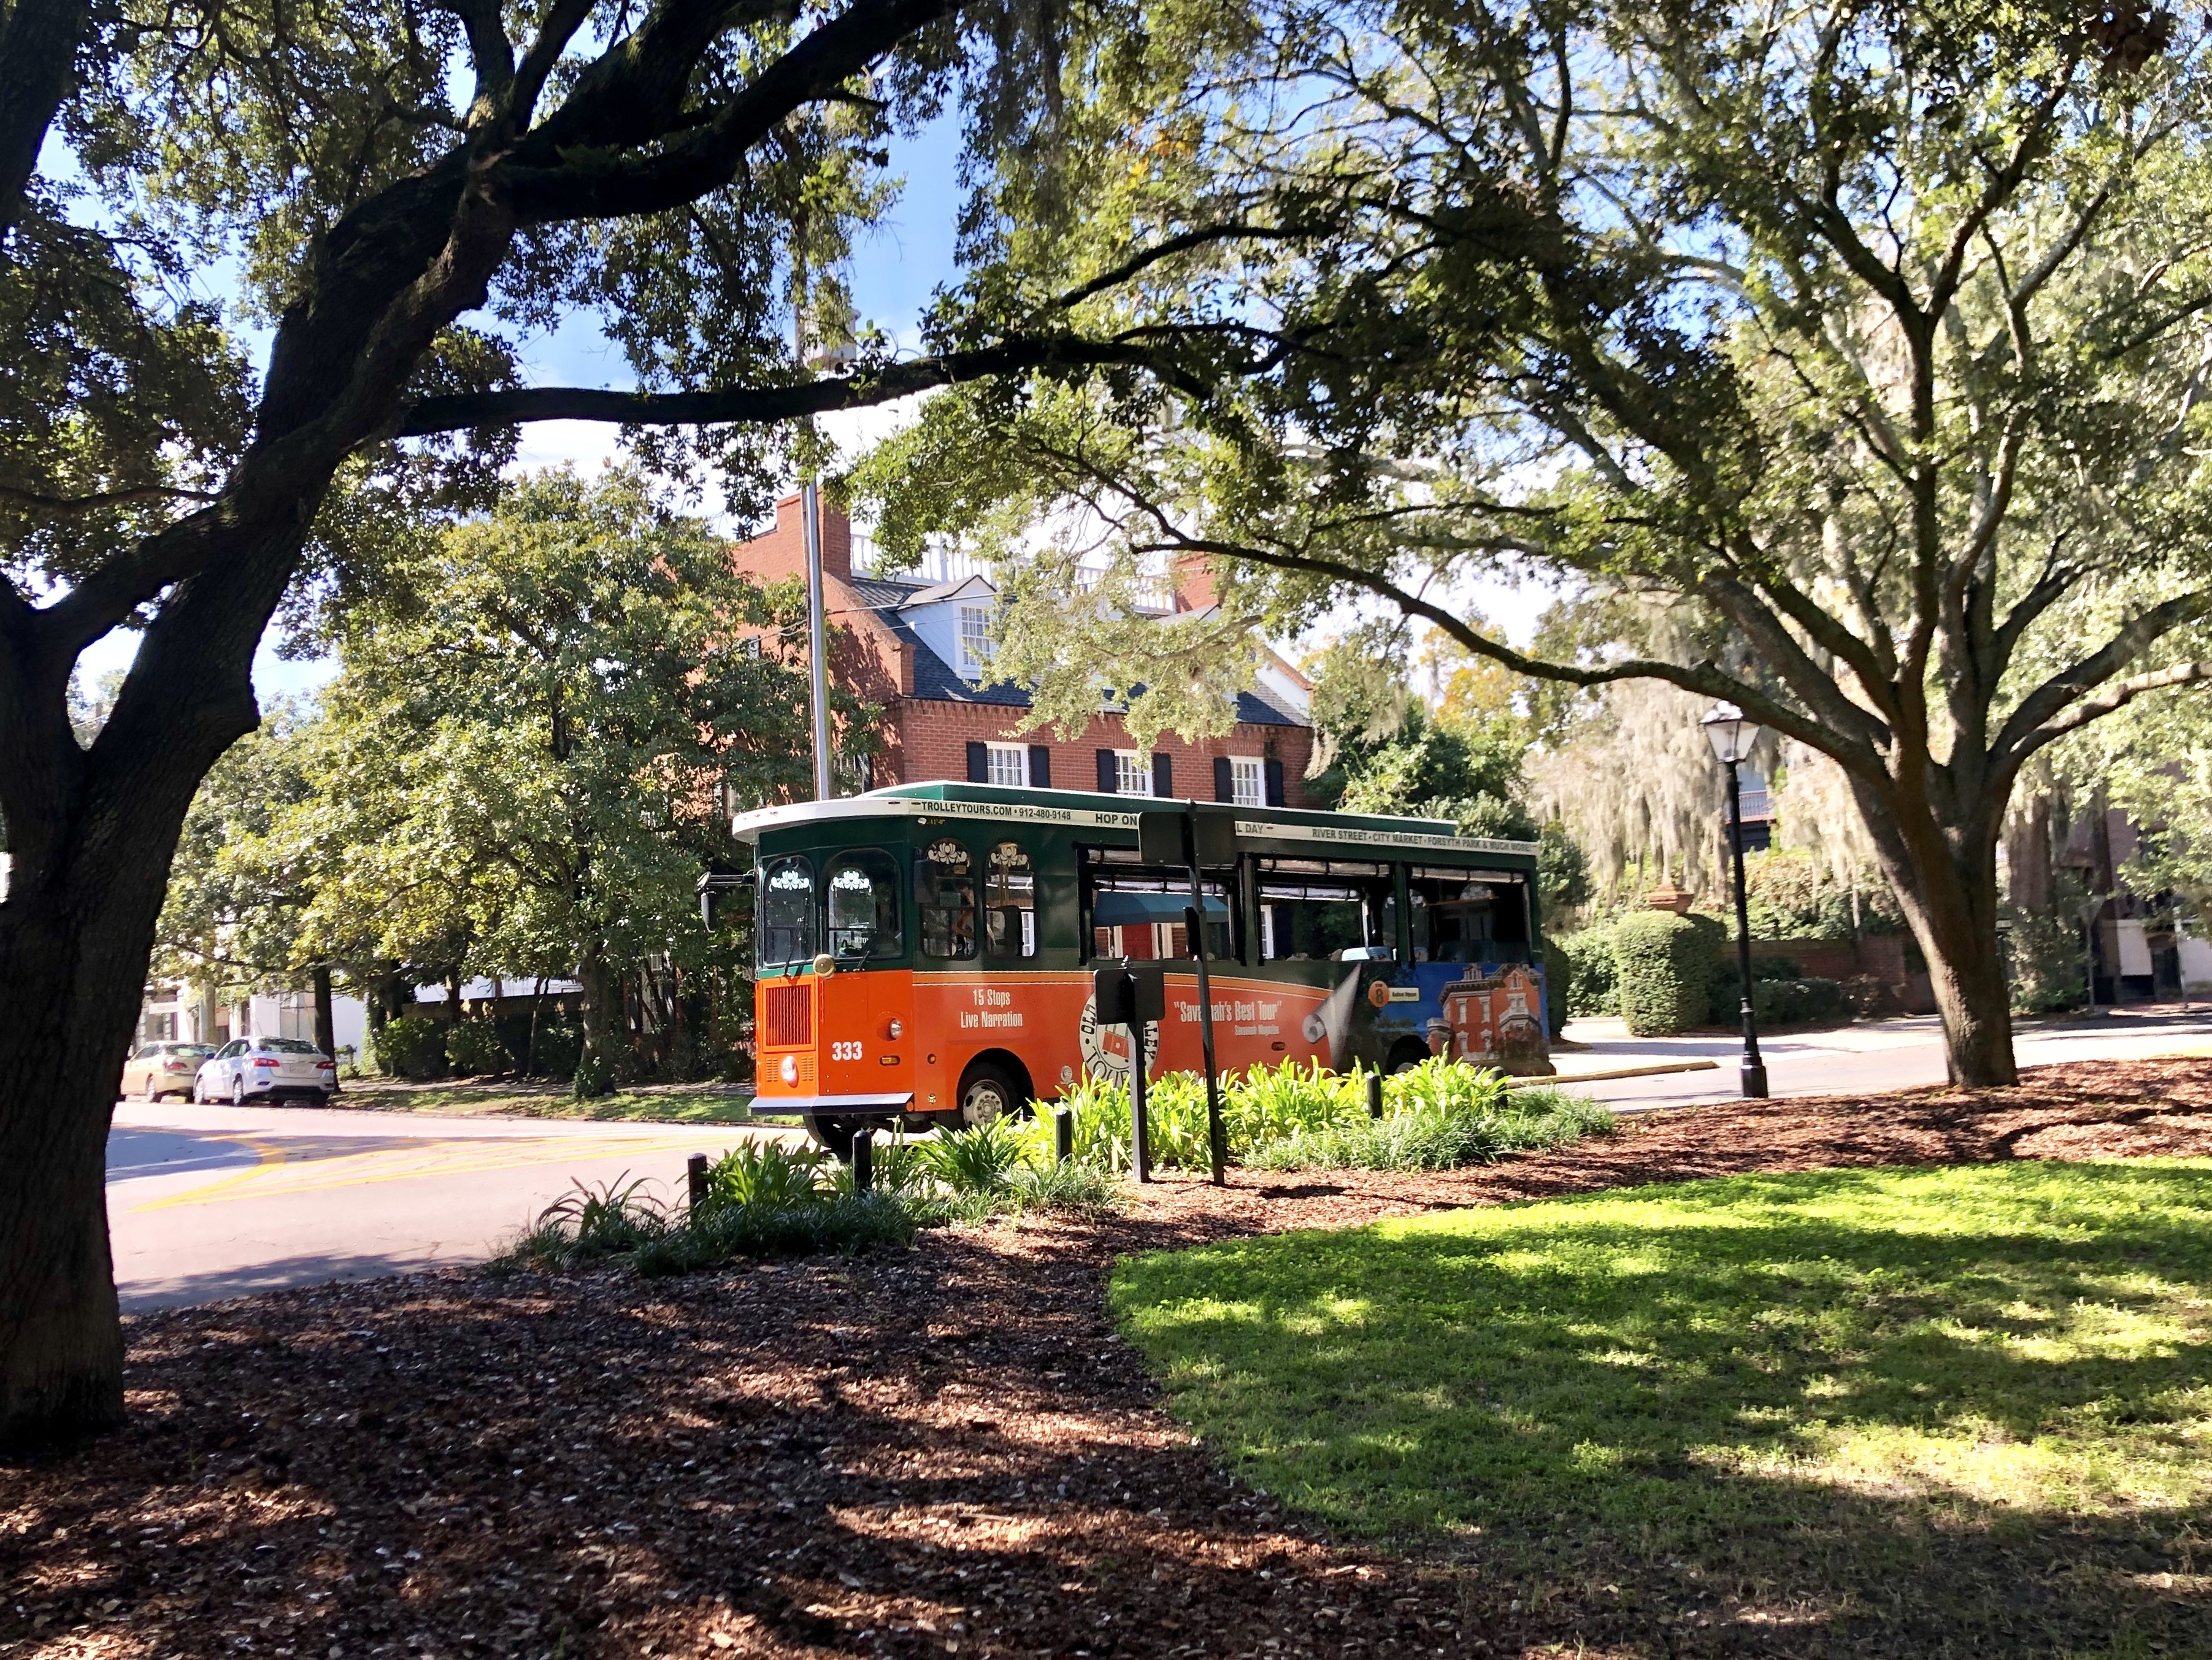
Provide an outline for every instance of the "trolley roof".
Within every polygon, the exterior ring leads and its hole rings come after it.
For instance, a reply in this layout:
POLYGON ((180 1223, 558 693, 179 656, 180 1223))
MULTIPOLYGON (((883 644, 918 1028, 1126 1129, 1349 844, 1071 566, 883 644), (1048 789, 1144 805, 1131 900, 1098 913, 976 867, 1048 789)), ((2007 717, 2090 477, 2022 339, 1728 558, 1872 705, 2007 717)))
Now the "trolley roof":
MULTIPOLYGON (((766 831, 866 819, 974 819, 1075 828, 1108 828, 1135 832, 1141 812, 1182 808, 1182 800, 948 781, 899 785, 848 798, 764 808, 733 816, 731 829, 738 839, 754 842, 766 831)), ((1237 835, 1253 841, 1306 842, 1389 853, 1416 852, 1534 858, 1540 849, 1537 842, 1459 836, 1451 821, 1282 807, 1234 806, 1200 802, 1207 810, 1234 812, 1237 835)))

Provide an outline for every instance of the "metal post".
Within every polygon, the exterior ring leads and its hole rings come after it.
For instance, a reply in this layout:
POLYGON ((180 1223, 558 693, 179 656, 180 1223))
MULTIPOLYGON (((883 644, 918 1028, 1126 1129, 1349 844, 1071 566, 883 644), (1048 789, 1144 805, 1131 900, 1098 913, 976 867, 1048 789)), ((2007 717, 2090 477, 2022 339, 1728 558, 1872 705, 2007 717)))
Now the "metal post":
POLYGON ((1139 1184, 1152 1181, 1147 1106, 1147 1066, 1146 1037, 1149 1023, 1133 1020, 1127 1027, 1131 1046, 1132 1157, 1134 1178, 1139 1184))
MULTIPOLYGON (((801 487, 802 526, 809 620, 810 665, 815 793, 817 800, 830 800, 834 794, 830 733, 825 636, 825 609, 820 535, 818 493, 810 452, 803 460, 807 471, 801 487)), ((794 355, 803 372, 805 367, 803 303, 795 301, 793 321, 794 355)), ((802 436, 802 444, 811 444, 813 429, 810 420, 802 436)))
POLYGON ((1055 1161, 1062 1165, 1071 1162, 1073 1155, 1074 1116, 1072 1110, 1060 1106, 1053 1110, 1055 1161))
POLYGON ((1367 1074, 1365 1084, 1365 1096, 1368 1112, 1371 1119, 1379 1121, 1384 1116, 1384 1090, 1382 1073, 1376 1071, 1367 1074))
POLYGON ((1745 1049, 1741 1066, 1741 1092, 1746 1098, 1765 1098, 1769 1095, 1766 1073, 1759 1050, 1756 1035, 1744 859, 1738 763, 1728 763, 1729 793, 1741 1000, 1741 1012, 1745 1049))
POLYGON ((689 1206, 696 1209, 704 1202, 708 1194, 708 1162, 704 1153, 693 1153, 688 1158, 686 1165, 689 1206))
POLYGON ((872 1160, 873 1129, 864 1127, 854 1134, 852 1152, 852 1171, 855 1193, 860 1195, 869 1194, 874 1187, 872 1160))
POLYGON ((1213 1024, 1206 946, 1202 890, 1196 855, 1195 807, 1188 818, 1193 906, 1187 910, 1187 932, 1190 937, 1196 968, 1197 994, 1200 1000, 1202 1053, 1207 1104, 1211 1181, 1216 1187, 1225 1186, 1225 1128, 1220 1109, 1213 1024))

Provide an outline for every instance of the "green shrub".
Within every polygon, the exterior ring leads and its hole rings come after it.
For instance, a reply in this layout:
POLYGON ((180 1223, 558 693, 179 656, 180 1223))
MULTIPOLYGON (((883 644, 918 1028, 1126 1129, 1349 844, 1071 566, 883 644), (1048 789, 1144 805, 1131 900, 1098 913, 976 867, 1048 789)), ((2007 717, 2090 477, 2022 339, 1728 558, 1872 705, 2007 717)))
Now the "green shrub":
MULTIPOLYGON (((1341 1074, 1325 1070, 1316 1060, 1308 1067, 1287 1059, 1274 1067, 1256 1067, 1224 1082, 1223 1108, 1226 1133, 1232 1149, 1246 1150, 1288 1135, 1364 1116, 1364 1074, 1358 1069, 1341 1074)), ((1199 1109, 1203 1125, 1202 1081, 1199 1109)))
POLYGON ((493 1023, 480 1019, 464 1019, 449 1026, 445 1036, 445 1053, 453 1069, 463 1076, 482 1076, 507 1072, 514 1062, 493 1023))
POLYGON ((777 1140, 750 1140, 732 1148, 708 1169, 706 1199, 699 1208, 703 1212, 738 1206, 781 1207, 816 1201, 829 1197, 822 1184, 823 1152, 777 1140))
POLYGON ((442 1076, 446 1069, 447 1023, 426 1015, 410 1014, 390 1018, 373 1037, 376 1069, 385 1075, 422 1082, 442 1076))
MULTIPOLYGON (((1723 941, 1708 978, 1708 1020, 1715 1024, 1728 1024, 1739 1014, 1741 998, 1741 976, 1733 936, 1723 941)), ((1759 982, 1796 980, 1801 975, 1796 962, 1786 958, 1754 958, 1751 964, 1755 1000, 1759 994, 1756 989, 1759 982)))
POLYGON ((1023 1124, 1000 1118, 957 1131, 941 1131, 933 1140, 917 1145, 924 1171, 955 1196, 988 1195, 1003 1193, 1011 1184, 1016 1172, 1030 1164, 1029 1139, 1023 1124))
POLYGON ((1544 1008, 1547 1038, 1558 1039, 1569 1017, 1566 991, 1572 976, 1571 961, 1556 940, 1547 939, 1541 947, 1540 958, 1544 1008))
POLYGON ((1791 979, 1757 980, 1753 985, 1755 1018, 1763 1025, 1782 1025, 1836 1023, 1848 1017, 1843 982, 1815 976, 1791 979))
POLYGON ((2081 930, 2071 921, 2060 915, 2008 908, 2006 915, 2012 926, 2002 934, 2012 1012, 2024 1014, 2047 1013, 2074 1008, 2084 1001, 2087 986, 2081 930))
POLYGON ((818 1201, 785 1206, 736 1205, 695 1217, 646 1241, 631 1256, 632 1267, 642 1276, 653 1277, 685 1273, 741 1258, 779 1258, 911 1244, 919 1221, 909 1205, 890 1195, 835 1195, 818 1201))
POLYGON ((1623 915, 1610 929, 1615 961, 1619 1011, 1635 1036, 1671 1036, 1702 1025, 1708 1017, 1708 987, 1715 953, 1713 932, 1672 912, 1647 910, 1623 915))
POLYGON ((1618 1013, 1616 966, 1611 934, 1607 930, 1593 928, 1562 937, 1553 943, 1564 962, 1563 971, 1552 983, 1570 1017, 1579 1018, 1613 1016, 1618 1013))
POLYGON ((1261 1169, 1340 1168, 1434 1170, 1495 1162, 1515 1152, 1565 1145, 1584 1137, 1613 1134, 1617 1123, 1609 1110, 1550 1085, 1511 1091, 1503 1074, 1434 1061, 1389 1081, 1384 1118, 1353 1120, 1299 1133, 1255 1149, 1245 1162, 1261 1169))
POLYGON ((572 1075, 581 1053, 583 1037, 580 1025, 569 1018, 541 1016, 533 1035, 527 1013, 502 1016, 495 1027, 516 1067, 527 1067, 530 1076, 565 1079, 572 1075))
POLYGON ((576 1062, 572 1079, 572 1097, 579 1100, 603 1098, 614 1091, 613 1071, 605 1058, 596 1055, 586 1055, 576 1062))

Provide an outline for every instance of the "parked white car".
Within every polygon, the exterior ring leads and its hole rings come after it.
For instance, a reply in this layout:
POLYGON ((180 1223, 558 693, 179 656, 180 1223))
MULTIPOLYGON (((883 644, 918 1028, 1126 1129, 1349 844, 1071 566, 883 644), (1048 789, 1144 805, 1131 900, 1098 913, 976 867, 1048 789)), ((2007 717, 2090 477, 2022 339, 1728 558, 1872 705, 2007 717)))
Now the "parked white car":
POLYGON ((232 1040, 201 1065, 193 1084, 191 1099, 197 1103, 224 1102, 240 1107, 251 1100, 307 1099, 321 1105, 337 1091, 337 1062, 306 1042, 276 1037, 232 1040))

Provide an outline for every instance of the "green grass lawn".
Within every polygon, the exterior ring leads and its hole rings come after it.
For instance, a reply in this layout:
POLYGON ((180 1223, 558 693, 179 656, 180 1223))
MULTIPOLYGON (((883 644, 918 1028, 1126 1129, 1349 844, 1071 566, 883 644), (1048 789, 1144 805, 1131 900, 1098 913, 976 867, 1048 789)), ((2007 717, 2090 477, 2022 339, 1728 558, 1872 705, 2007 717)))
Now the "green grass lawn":
POLYGON ((1638 1608, 1707 1633, 1714 1653, 1765 1632, 1777 1652, 2212 1653, 2212 1163, 2008 1164, 1753 1177, 1385 1222, 1357 1231, 1255 1238, 1126 1262, 1111 1287, 1119 1317, 1164 1375, 1176 1410, 1260 1486, 1350 1530, 1435 1545, 1635 1627, 1638 1608))
POLYGON ((676 1086, 619 1092, 593 1100, 576 1100, 562 1085, 520 1085, 499 1082, 413 1085, 374 1079, 346 1083, 333 1104, 348 1110, 462 1116, 501 1116, 562 1119, 713 1123, 750 1122, 750 1091, 730 1086, 676 1086))

